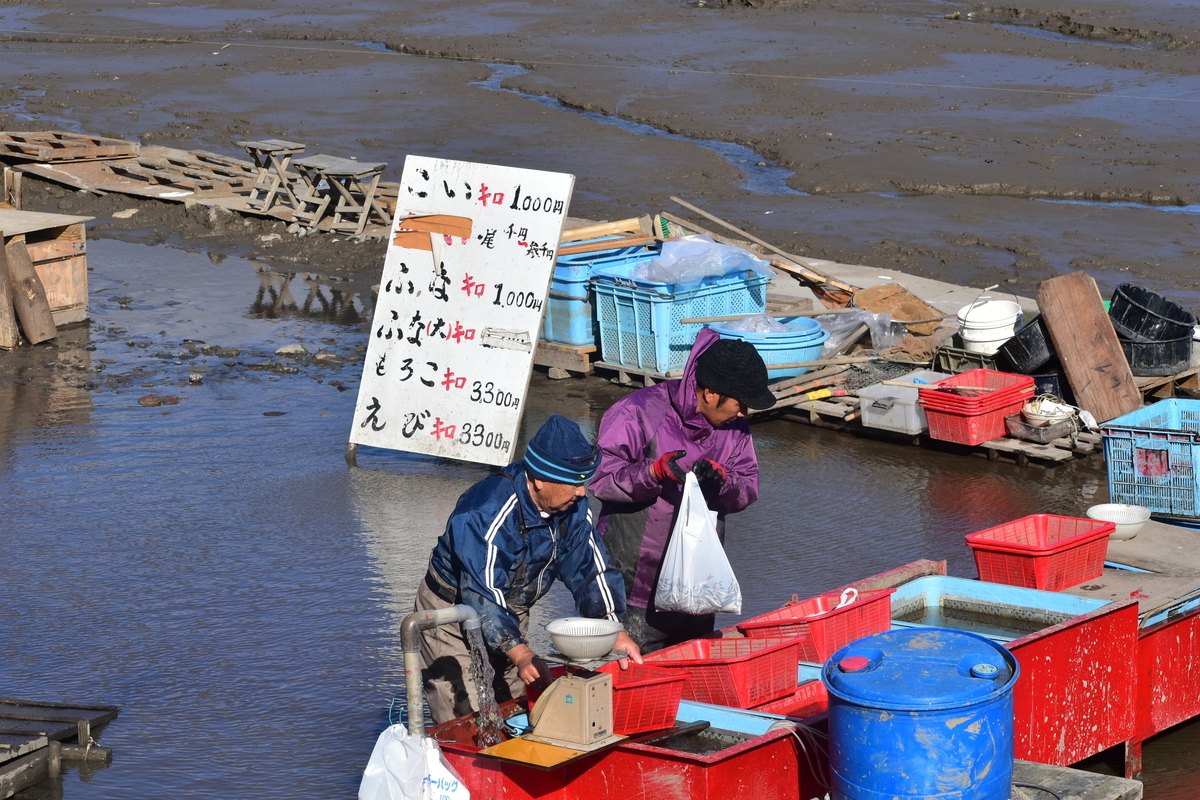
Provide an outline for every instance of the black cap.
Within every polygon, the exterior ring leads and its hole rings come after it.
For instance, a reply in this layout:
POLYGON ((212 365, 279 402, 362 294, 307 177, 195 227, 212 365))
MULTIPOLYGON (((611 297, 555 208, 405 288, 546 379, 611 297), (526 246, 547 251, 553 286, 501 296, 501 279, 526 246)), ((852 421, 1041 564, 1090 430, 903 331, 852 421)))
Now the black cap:
POLYGON ((745 341, 733 339, 720 339, 712 344, 697 360, 695 374, 699 386, 736 399, 751 408, 761 410, 773 407, 777 400, 768 388, 768 373, 764 361, 752 344, 745 341))

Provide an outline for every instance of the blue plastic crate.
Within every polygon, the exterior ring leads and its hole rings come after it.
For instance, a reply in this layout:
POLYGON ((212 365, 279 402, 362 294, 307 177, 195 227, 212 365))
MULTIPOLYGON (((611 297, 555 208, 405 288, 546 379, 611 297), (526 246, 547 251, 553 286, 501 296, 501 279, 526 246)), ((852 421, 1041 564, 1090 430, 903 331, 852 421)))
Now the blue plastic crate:
POLYGON ((645 247, 628 247, 618 249, 565 256, 558 259, 554 272, 540 339, 552 343, 579 347, 596 345, 598 340, 598 326, 595 309, 595 301, 590 290, 590 281, 594 268, 637 263, 650 259, 657 254, 657 250, 645 247))
POLYGON ((1155 513, 1192 517, 1200 517, 1200 489, 1197 485, 1197 474, 1200 469, 1200 400, 1167 399, 1114 419, 1102 425, 1111 502, 1145 506, 1155 513))
POLYGON ((701 286, 679 290, 672 284, 634 280, 618 271, 597 270, 593 281, 600 331, 602 360, 608 363, 661 374, 682 370, 702 324, 682 324, 679 320, 687 318, 763 313, 765 309, 768 277, 748 271, 718 278, 707 278, 701 286))

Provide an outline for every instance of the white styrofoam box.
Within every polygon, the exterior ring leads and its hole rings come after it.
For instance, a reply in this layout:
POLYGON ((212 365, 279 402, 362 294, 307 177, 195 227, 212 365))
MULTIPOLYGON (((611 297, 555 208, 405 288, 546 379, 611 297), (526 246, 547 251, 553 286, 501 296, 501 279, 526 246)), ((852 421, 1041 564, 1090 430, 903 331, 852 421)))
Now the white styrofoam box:
MULTIPOLYGON (((862 424, 865 426, 914 435, 926 432, 928 428, 925 411, 918 403, 919 389, 915 387, 892 386, 876 384, 858 390, 862 424)), ((918 370, 896 378, 897 381, 916 383, 933 383, 953 376, 948 374, 927 370, 918 370)))

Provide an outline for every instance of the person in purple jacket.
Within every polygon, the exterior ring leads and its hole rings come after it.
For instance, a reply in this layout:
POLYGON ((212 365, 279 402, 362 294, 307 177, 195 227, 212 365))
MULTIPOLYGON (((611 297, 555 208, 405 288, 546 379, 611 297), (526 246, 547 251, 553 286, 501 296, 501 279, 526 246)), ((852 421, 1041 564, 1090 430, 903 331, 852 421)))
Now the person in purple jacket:
POLYGON ((627 601, 626 630, 644 653, 713 633, 716 615, 694 615, 656 610, 654 603, 657 581, 682 493, 682 486, 687 470, 695 473, 711 510, 718 512, 718 532, 724 541, 724 516, 745 509, 758 498, 758 465, 746 416, 747 408, 766 409, 774 405, 765 364, 753 346, 745 341, 725 339, 706 327, 696 336, 683 377, 638 390, 614 404, 602 417, 598 440, 603 460, 588 488, 602 504, 597 529, 625 583, 627 601))

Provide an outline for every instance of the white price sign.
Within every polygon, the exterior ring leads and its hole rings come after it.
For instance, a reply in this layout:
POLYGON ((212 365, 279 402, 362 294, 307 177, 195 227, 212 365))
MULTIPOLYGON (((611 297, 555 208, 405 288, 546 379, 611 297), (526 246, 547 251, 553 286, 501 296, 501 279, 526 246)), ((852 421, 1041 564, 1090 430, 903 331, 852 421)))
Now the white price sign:
POLYGON ((349 442, 501 466, 511 461, 558 246, 575 180, 572 175, 411 156, 405 164, 349 442))

